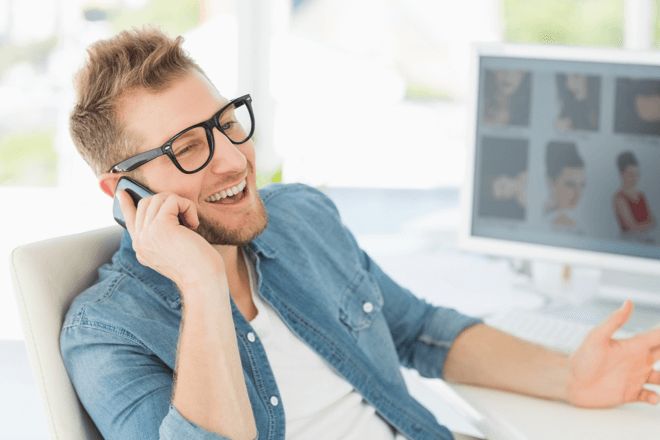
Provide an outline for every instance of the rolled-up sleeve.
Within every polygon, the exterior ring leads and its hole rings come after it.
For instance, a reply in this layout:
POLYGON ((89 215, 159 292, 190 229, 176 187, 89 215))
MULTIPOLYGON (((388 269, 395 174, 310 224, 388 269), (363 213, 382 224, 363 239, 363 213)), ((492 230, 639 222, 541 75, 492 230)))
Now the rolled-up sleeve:
POLYGON ((333 202, 324 194, 317 190, 306 188, 315 197, 307 199, 307 204, 314 200, 319 203, 312 208, 321 214, 326 221, 324 225, 327 231, 336 232, 334 225, 338 224, 345 241, 333 236, 334 242, 343 243, 338 252, 354 255, 358 254, 362 268, 367 271, 379 287, 383 297, 382 311, 389 327, 401 365, 416 369, 423 377, 442 378, 442 372, 448 352, 457 336, 463 331, 470 327, 483 322, 483 320, 461 314, 453 309, 434 306, 419 298, 390 278, 359 246, 354 236, 341 222, 339 212, 333 202), (334 218, 337 222, 328 222, 326 218, 334 218))
POLYGON ((417 297, 391 279, 366 253, 362 252, 362 260, 363 266, 373 277, 380 288, 384 300, 383 313, 388 323, 390 330, 401 364, 408 368, 415 368, 423 377, 441 378, 444 365, 448 352, 457 336, 463 331, 472 326, 484 322, 480 319, 464 315, 453 309, 434 306, 417 297))
POLYGON ((70 378, 81 402, 103 436, 105 440, 119 439, 123 440, 154 439, 228 440, 228 438, 208 431, 184 418, 171 403, 173 380, 173 371, 152 353, 127 331, 101 323, 80 321, 73 325, 65 326, 60 336, 61 353, 70 378))
MULTIPOLYGON (((227 439, 227 437, 214 433, 210 432, 191 422, 184 418, 172 404, 170 404, 168 413, 160 426, 160 439, 185 439, 208 440, 212 440, 227 439)), ((258 440, 259 434, 254 440, 258 440)))

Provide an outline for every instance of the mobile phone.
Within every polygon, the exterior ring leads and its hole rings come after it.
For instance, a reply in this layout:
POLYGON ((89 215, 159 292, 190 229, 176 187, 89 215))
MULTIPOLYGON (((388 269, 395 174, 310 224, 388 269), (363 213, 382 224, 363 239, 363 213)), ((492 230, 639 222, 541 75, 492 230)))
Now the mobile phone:
POLYGON ((114 218, 117 222, 119 224, 126 229, 126 222, 116 193, 120 190, 125 190, 131 197, 136 207, 140 199, 154 195, 153 192, 144 186, 127 177, 121 177, 118 182, 114 197, 113 208, 113 212, 114 218))

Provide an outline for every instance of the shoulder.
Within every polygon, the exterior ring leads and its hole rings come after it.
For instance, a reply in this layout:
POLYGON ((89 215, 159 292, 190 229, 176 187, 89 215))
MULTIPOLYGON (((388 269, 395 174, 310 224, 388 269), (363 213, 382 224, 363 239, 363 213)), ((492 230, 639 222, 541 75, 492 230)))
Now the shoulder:
POLYGON ((139 287, 130 276, 113 269, 112 264, 107 264, 98 269, 99 277, 96 282, 74 298, 65 317, 63 324, 63 330, 72 327, 84 325, 85 326, 93 326, 98 325, 103 327, 109 324, 112 320, 112 315, 111 310, 116 310, 121 303, 117 304, 116 297, 121 290, 129 289, 134 290, 139 287))
MULTIPOLYGON (((121 335, 127 335, 130 329, 141 319, 166 311, 167 299, 162 288, 155 281, 138 273, 134 273, 126 268, 120 261, 121 257, 116 254, 112 262, 99 267, 97 281, 74 298, 65 316, 62 328, 62 338, 70 329, 83 327, 121 335)), ((170 304, 176 307, 178 304, 170 304)))
POLYGON ((260 192, 268 214, 268 225, 262 234, 255 239, 257 246, 266 244, 270 249, 286 249, 290 251, 294 249, 332 249, 340 254, 357 249, 352 235, 343 224, 336 206, 329 197, 317 189, 301 184, 280 185, 276 184, 263 188, 260 192))
POLYGON ((282 213, 286 212, 289 216, 298 214, 307 215, 322 215, 326 216, 330 215, 339 219, 339 213, 335 205, 329 197, 319 190, 304 184, 296 183, 294 184, 272 184, 262 188, 259 192, 269 215, 282 213))

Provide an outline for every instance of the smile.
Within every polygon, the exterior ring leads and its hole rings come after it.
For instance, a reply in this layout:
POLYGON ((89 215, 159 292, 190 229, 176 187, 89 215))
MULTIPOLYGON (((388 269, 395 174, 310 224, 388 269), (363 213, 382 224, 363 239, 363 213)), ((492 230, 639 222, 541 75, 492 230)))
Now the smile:
POLYGON ((205 199, 206 202, 216 202, 222 199, 230 198, 242 192, 246 185, 246 181, 245 179, 237 185, 226 189, 214 194, 210 196, 205 199))

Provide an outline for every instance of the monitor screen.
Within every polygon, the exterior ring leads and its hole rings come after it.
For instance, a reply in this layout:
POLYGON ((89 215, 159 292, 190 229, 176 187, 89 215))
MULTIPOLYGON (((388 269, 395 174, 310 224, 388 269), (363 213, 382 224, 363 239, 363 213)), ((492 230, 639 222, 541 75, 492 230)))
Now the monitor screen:
POLYGON ((660 122, 660 65, 639 63, 552 58, 478 54, 476 119, 470 177, 471 197, 469 235, 472 237, 613 255, 630 256, 651 260, 660 260, 660 122))

